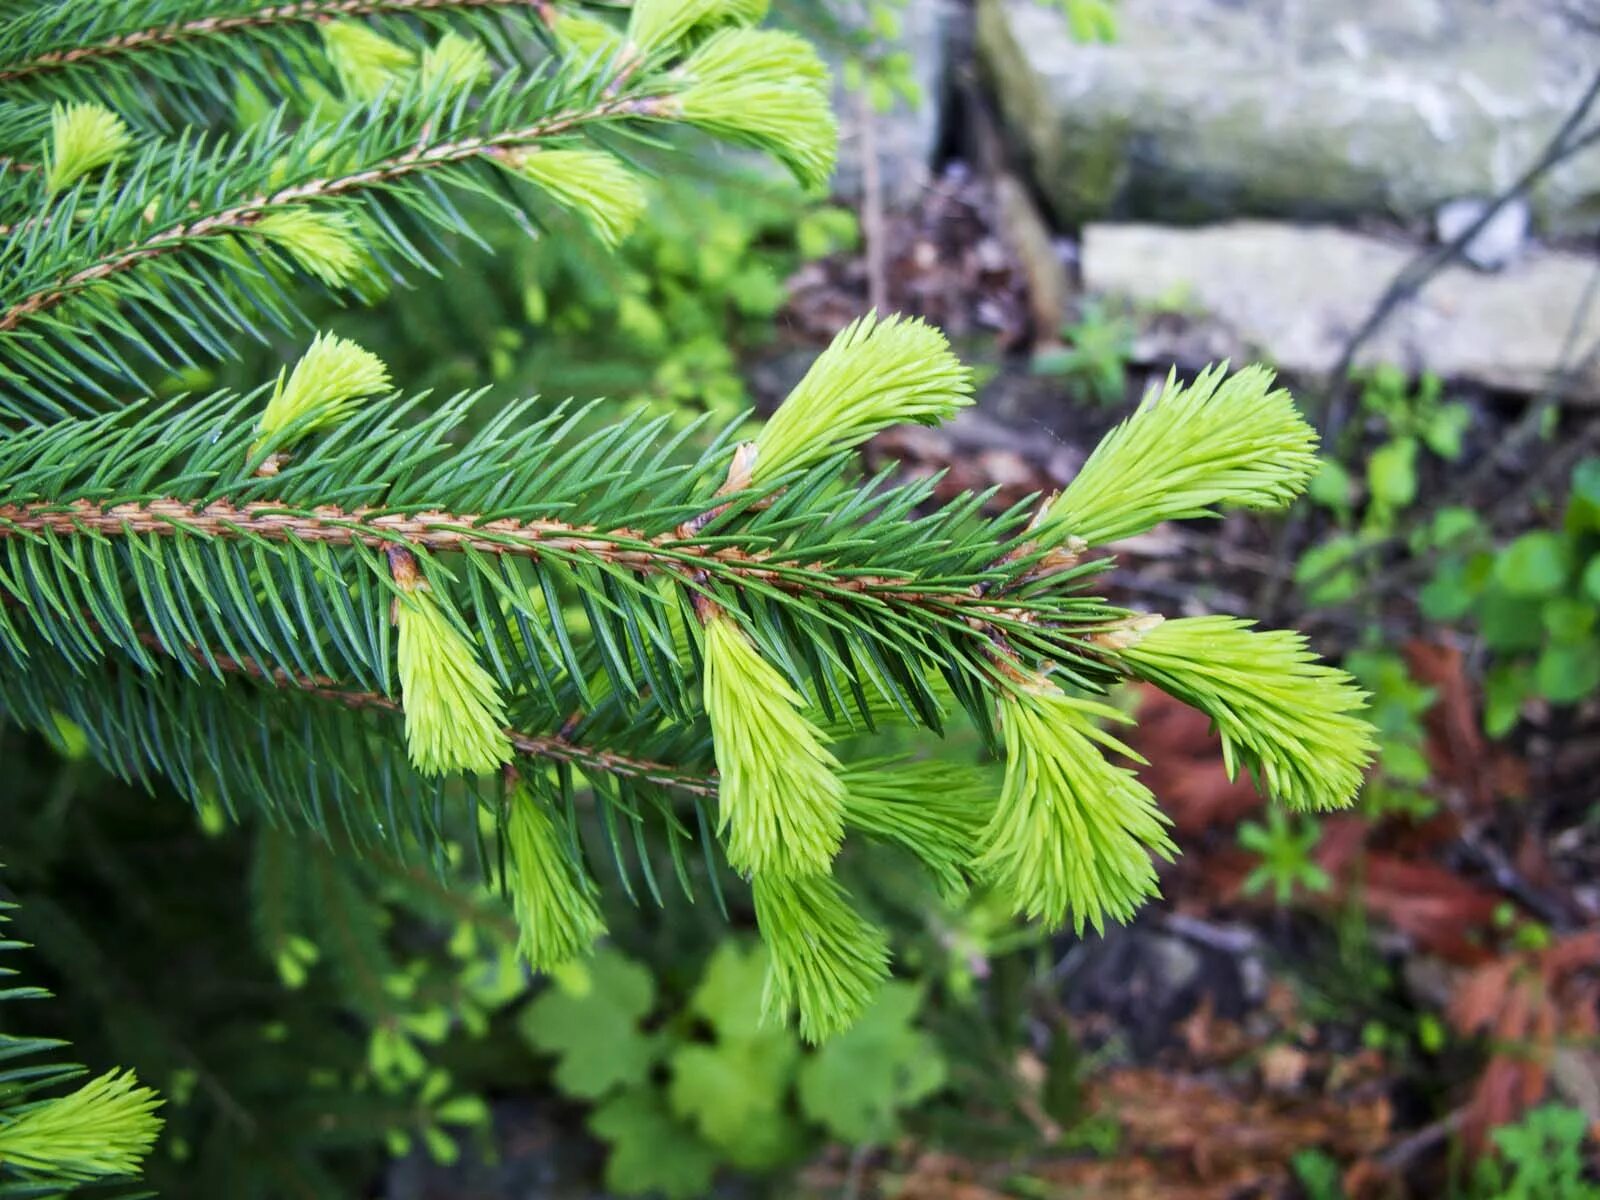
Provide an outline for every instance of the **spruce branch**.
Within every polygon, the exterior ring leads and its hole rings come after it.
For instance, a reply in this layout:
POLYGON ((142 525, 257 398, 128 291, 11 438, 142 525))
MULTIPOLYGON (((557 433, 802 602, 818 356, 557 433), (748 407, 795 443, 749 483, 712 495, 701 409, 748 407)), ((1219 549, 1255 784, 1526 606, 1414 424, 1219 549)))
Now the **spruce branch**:
POLYGON ((188 57, 210 65, 220 61, 255 65, 258 56, 283 30, 313 32, 335 19, 471 14, 475 11, 532 15, 543 27, 552 28, 558 16, 555 4, 545 0, 292 0, 282 3, 239 3, 226 6, 234 10, 193 17, 194 5, 176 2, 130 7, 127 15, 144 20, 107 32, 103 5, 42 5, 5 25, 4 51, 0 53, 0 86, 24 87, 39 95, 63 96, 79 81, 105 83, 107 71, 143 69, 157 78, 176 79, 181 73, 173 68, 188 57), (165 6, 173 14, 170 20, 151 19, 165 6))

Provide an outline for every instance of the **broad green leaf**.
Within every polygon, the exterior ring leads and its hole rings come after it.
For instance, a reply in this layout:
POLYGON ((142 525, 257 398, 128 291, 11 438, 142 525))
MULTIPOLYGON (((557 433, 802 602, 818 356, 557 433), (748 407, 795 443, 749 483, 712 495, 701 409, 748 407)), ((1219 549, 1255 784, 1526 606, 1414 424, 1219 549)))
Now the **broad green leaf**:
POLYGON ((699 1200, 708 1194, 718 1161, 717 1152, 705 1143, 687 1125, 671 1116, 654 1089, 635 1089, 619 1095, 596 1110, 589 1119, 589 1129, 613 1147, 605 1168, 606 1187, 628 1196, 659 1192, 670 1200, 699 1200))
POLYGON ((640 1031, 640 1024, 655 1005, 655 987, 648 970, 609 948, 602 948, 586 966, 587 987, 553 985, 522 1014, 518 1026, 524 1038, 537 1049, 560 1056, 554 1078, 562 1091, 577 1098, 598 1099, 617 1089, 644 1083, 660 1050, 656 1040, 640 1031))
POLYGON ((885 1141, 896 1135, 899 1113, 937 1091, 946 1080, 946 1064, 936 1042, 913 1024, 922 1001, 921 990, 904 982, 890 982, 853 1028, 824 1044, 800 1071, 799 1092, 802 1109, 841 1140, 857 1144, 885 1141))

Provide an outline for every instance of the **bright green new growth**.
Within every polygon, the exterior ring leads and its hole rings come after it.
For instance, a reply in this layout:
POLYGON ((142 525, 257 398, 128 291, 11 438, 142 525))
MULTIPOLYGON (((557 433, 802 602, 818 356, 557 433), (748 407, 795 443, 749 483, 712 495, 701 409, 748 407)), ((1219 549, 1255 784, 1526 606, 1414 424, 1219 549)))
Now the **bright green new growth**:
POLYGON ((1262 366, 1251 366, 1229 377, 1225 364, 1206 370, 1190 385, 1181 385, 1173 373, 1160 393, 1146 398, 1135 413, 1104 438, 1076 477, 1051 507, 1047 525, 1061 536, 1076 536, 1091 546, 1106 545, 1141 533, 1164 521, 1212 515, 1216 505, 1272 510, 1286 506, 1301 492, 1318 469, 1316 432, 1302 419, 1288 391, 1272 389, 1273 373, 1262 366))
POLYGON ((838 132, 828 93, 829 71, 808 41, 770 30, 729 28, 712 35, 676 72, 687 84, 673 100, 678 117, 726 139, 751 144, 780 158, 806 188, 820 192, 830 178, 837 154, 838 132))
POLYGON ((1352 804, 1375 749, 1372 726, 1358 715, 1368 698, 1348 674, 1319 662, 1301 633, 1284 630, 1253 632, 1253 622, 1223 615, 1165 621, 1149 629, 1118 653, 1131 672, 1210 715, 1221 737, 1230 776, 1242 759, 1269 793, 1296 808, 1326 810, 1352 804))
POLYGON ((786 1022, 797 1011, 799 1033, 807 1041, 815 1044, 849 1027, 871 1002, 890 970, 886 935, 854 910, 845 891, 833 877, 781 878, 757 875, 753 881, 753 895, 758 927, 771 959, 764 1000, 766 1012, 786 1022))
POLYGON ((977 869, 1021 914, 1057 927, 1070 919, 1079 936, 1087 925, 1102 933, 1106 918, 1128 921, 1143 902, 1159 894, 1152 852, 1170 861, 1177 851, 1167 832, 1169 821, 1132 771, 1109 763, 1102 749, 1135 758, 1130 750, 1094 724, 1096 718, 1126 722, 1128 718, 1109 706, 1071 697, 1053 688, 1007 694, 999 703, 1007 769, 1000 798, 982 840, 977 869))
POLYGON ((519 929, 519 948, 535 971, 548 971, 587 954, 607 929, 594 899, 594 887, 568 852, 558 829, 540 800, 525 786, 518 786, 510 796, 506 835, 511 857, 513 906, 519 929))
POLYGON ((850 828, 900 846, 914 854, 933 875, 944 895, 953 899, 968 891, 967 873, 978 841, 995 808, 992 784, 984 772, 934 760, 898 764, 888 759, 849 763, 840 773, 846 795, 846 823, 850 828))
POLYGON ((397 597, 394 616, 398 627, 398 663, 408 751, 413 765, 424 775, 435 776, 457 772, 488 774, 510 761, 513 752, 507 735, 505 703, 496 680, 479 662, 474 648, 440 606, 423 581, 417 580, 397 597))
POLYGON ((623 37, 616 29, 602 21, 563 12, 557 15, 552 32, 558 43, 580 60, 609 58, 622 45, 623 37))
POLYGON ((845 789, 837 774, 840 765, 826 747, 827 737, 802 713, 805 699, 775 667, 770 665, 732 618, 720 614, 704 626, 704 706, 711 725, 719 772, 719 831, 723 836, 729 863, 739 872, 772 875, 827 874, 844 836, 845 789))
POLYGON ((943 334, 923 321, 891 316, 880 321, 872 312, 846 327, 816 361, 757 436, 753 481, 762 482, 788 472, 804 469, 861 444, 885 428, 903 423, 938 424, 974 401, 972 374, 953 354, 943 334))
POLYGON ((450 95, 469 90, 490 78, 490 66, 488 54, 481 42, 447 31, 435 44, 424 51, 418 75, 418 83, 423 92, 450 95))
POLYGON ((580 215, 606 244, 615 246, 634 229, 648 202, 639 178, 611 153, 595 149, 575 148, 529 151, 509 154, 502 160, 515 173, 540 187, 556 202, 580 215))
POLYGON ((747 25, 757 23, 766 16, 769 0, 637 0, 632 9, 628 29, 628 42, 638 50, 647 54, 677 43, 698 26, 728 23, 747 25))
POLYGON ((353 20, 336 20, 320 27, 325 51, 347 97, 363 102, 370 102, 382 94, 415 66, 416 60, 413 52, 353 20))
POLYGON ((53 194, 69 186, 83 175, 112 161, 126 150, 132 142, 129 130, 119 115, 92 101, 56 105, 51 112, 51 135, 44 152, 45 183, 47 192, 53 194))
POLYGON ((367 261, 350 220, 343 213, 296 207, 273 212, 261 218, 250 227, 254 233, 281 247, 303 269, 331 287, 340 287, 350 282, 367 261))
POLYGON ((261 439, 268 439, 296 425, 303 434, 337 425, 359 407, 359 400, 390 390, 390 379, 386 365, 378 357, 352 341, 328 333, 318 334, 290 373, 281 371, 273 394, 261 418, 259 428, 261 439))
POLYGON ((140 1086, 133 1072, 112 1070, 63 1097, 38 1102, 0 1118, 0 1163, 74 1182, 137 1174, 164 1123, 154 1112, 163 1102, 154 1090, 140 1086))

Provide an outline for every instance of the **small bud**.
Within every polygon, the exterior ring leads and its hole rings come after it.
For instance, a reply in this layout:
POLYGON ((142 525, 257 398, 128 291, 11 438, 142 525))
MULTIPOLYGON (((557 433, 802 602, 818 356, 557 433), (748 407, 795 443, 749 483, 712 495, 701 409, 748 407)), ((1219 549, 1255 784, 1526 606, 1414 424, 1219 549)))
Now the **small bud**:
POLYGON ((1318 468, 1316 432, 1301 418, 1288 391, 1272 390, 1273 374, 1261 366, 1247 368, 1228 378, 1225 365, 1205 371, 1193 384, 1184 386, 1171 375, 1162 391, 1145 399, 1136 412, 1103 439, 1072 483, 1051 507, 1047 525, 1058 536, 1076 535, 1092 546, 1106 545, 1146 531, 1163 521, 1211 516, 1216 505, 1270 510, 1285 507, 1302 491, 1318 468))
POLYGON ((282 372, 258 427, 262 439, 270 438, 299 423, 304 433, 337 425, 357 408, 359 400, 388 390, 391 384, 385 364, 375 355, 350 340, 326 333, 318 335, 286 378, 282 372))
POLYGON ((438 41, 424 52, 418 76, 419 87, 426 94, 455 95, 472 89, 487 80, 490 75, 488 54, 481 42, 447 31, 438 41))
POLYGON ((128 148, 132 140, 126 124, 117 114, 98 104, 89 101, 55 105, 51 114, 52 135, 44 153, 46 191, 53 194, 67 187, 83 175, 114 160, 128 148))
POLYGON ((382 94, 413 68, 416 60, 411 51, 386 38, 359 22, 351 20, 337 20, 320 26, 324 49, 346 95, 359 102, 370 102, 382 94))
POLYGON ((1148 631, 1163 623, 1165 619, 1161 614, 1138 614, 1113 623, 1091 636, 1090 640, 1100 647, 1112 650, 1123 650, 1137 645, 1148 631))
POLYGON ((514 172, 541 188, 556 202, 580 215, 607 245, 616 245, 632 231, 648 203, 638 177, 610 153, 590 148, 547 149, 529 148, 506 151, 497 159, 514 172))
POLYGON ((733 619, 723 614, 711 617, 705 627, 704 704, 710 720, 719 772, 719 831, 725 838, 729 862, 740 872, 795 875, 827 873, 842 841, 845 792, 837 774, 839 764, 826 747, 826 736, 802 714, 804 699, 778 670, 764 660, 753 643, 733 619))
POLYGON ((1132 757, 1132 752, 1094 724, 1094 718, 1127 721, 1126 716, 1107 706, 1069 697, 1052 685, 1006 694, 999 707, 1006 752, 1005 778, 996 810, 982 838, 978 869, 1025 916, 1057 927, 1070 920, 1079 936, 1087 925, 1102 933, 1106 917, 1126 922, 1159 889, 1151 852, 1170 860, 1177 852, 1153 796, 1131 771, 1109 763, 1100 747, 1132 757))
POLYGON ((154 1114, 163 1102, 154 1090, 139 1086, 133 1071, 111 1071, 89 1082, 68 1095, 25 1108, 0 1127, 0 1159, 11 1169, 50 1178, 68 1178, 85 1181, 138 1174, 164 1122, 154 1114))
POLYGON ((330 287, 340 287, 350 282, 362 268, 366 259, 349 220, 343 213, 320 211, 304 207, 293 207, 266 214, 249 227, 253 233, 281 247, 303 269, 330 287))
POLYGON ((398 663, 408 751, 413 765, 424 775, 435 776, 456 772, 490 774, 513 757, 506 729, 505 705, 497 682, 479 662, 473 646, 439 604, 408 551, 391 551, 395 581, 401 589, 393 612, 398 629, 398 663))
POLYGON ((758 455, 751 475, 757 483, 812 465, 858 445, 889 426, 905 423, 937 424, 972 402, 972 373, 953 355, 943 333, 922 321, 892 317, 879 321, 873 312, 848 326, 819 357, 757 436, 758 455))
POLYGON ((757 874, 753 881, 753 898, 759 931, 771 958, 764 998, 766 1012, 786 1022, 796 1010, 801 1037, 814 1045, 848 1028, 870 1004, 889 973, 889 952, 885 934, 855 911, 842 887, 828 874, 802 878, 780 878, 757 874))
POLYGON ((1375 749, 1374 730, 1360 715, 1368 699, 1348 674, 1319 662, 1300 633, 1288 631, 1253 632, 1249 621, 1223 616, 1169 620, 1150 629, 1138 640, 1120 649, 1119 659, 1130 672, 1208 714, 1220 734, 1230 777, 1243 759, 1267 792, 1295 808, 1324 810, 1348 806, 1356 796, 1375 749))
POLYGON ((542 802, 523 784, 511 793, 507 835, 514 875, 512 899, 519 930, 519 948, 533 969, 545 973, 587 955, 606 927, 594 900, 594 887, 576 863, 542 802))

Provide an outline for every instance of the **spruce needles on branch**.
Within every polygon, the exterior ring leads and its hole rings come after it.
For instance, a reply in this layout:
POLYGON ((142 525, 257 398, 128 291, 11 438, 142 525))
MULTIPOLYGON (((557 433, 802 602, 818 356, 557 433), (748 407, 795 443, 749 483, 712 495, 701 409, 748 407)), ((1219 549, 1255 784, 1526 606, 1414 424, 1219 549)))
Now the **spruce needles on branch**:
POLYGON ((1134 913, 1173 850, 1157 802, 1128 769, 1101 696, 1121 678, 1148 679, 1211 715, 1233 755, 1290 804, 1349 803, 1372 749, 1357 690, 1295 639, 1226 621, 1166 621, 1111 606, 1091 586, 1109 560, 1084 554, 1165 520, 1288 503, 1310 475, 1315 436, 1261 368, 1176 382, 1108 438, 1060 498, 986 516, 986 494, 936 501, 932 484, 858 475, 854 451, 890 424, 941 422, 972 401, 972 379, 938 332, 920 322, 868 314, 841 333, 757 435, 632 416, 599 422, 594 406, 413 393, 369 350, 332 334, 298 334, 304 355, 249 392, 149 400, 172 370, 229 356, 241 335, 300 326, 303 292, 369 295, 475 229, 451 197, 483 198, 537 220, 543 204, 571 210, 608 242, 625 236, 644 200, 618 140, 693 128, 766 151, 813 187, 826 182, 837 141, 821 62, 801 39, 756 28, 761 0, 639 0, 624 21, 490 0, 322 0, 203 13, 195 0, 151 0, 132 25, 83 3, 23 5, 0 57, 0 156, 28 154, 0 177, 0 716, 42 730, 72 719, 102 762, 131 779, 166 780, 193 800, 299 822, 340 843, 439 849, 452 813, 474 805, 497 824, 523 950, 539 970, 582 955, 604 930, 590 858, 609 851, 631 895, 632 864, 659 900, 647 843, 664 844, 687 890, 689 854, 744 877, 772 961, 768 1004, 815 1040, 850 1025, 889 970, 887 940, 833 878, 835 858, 858 837, 890 842, 922 859, 946 894, 989 887, 1024 916, 1096 929, 1134 913), (849 736, 896 723, 938 734, 965 717, 1004 761, 1004 781, 940 763, 850 759, 849 736), (276 92, 277 56, 330 88, 325 103, 285 103, 245 129, 226 129, 230 68, 276 92), (577 837, 583 805, 599 811, 603 845, 577 837), (172 134, 174 112, 213 127, 172 134))

